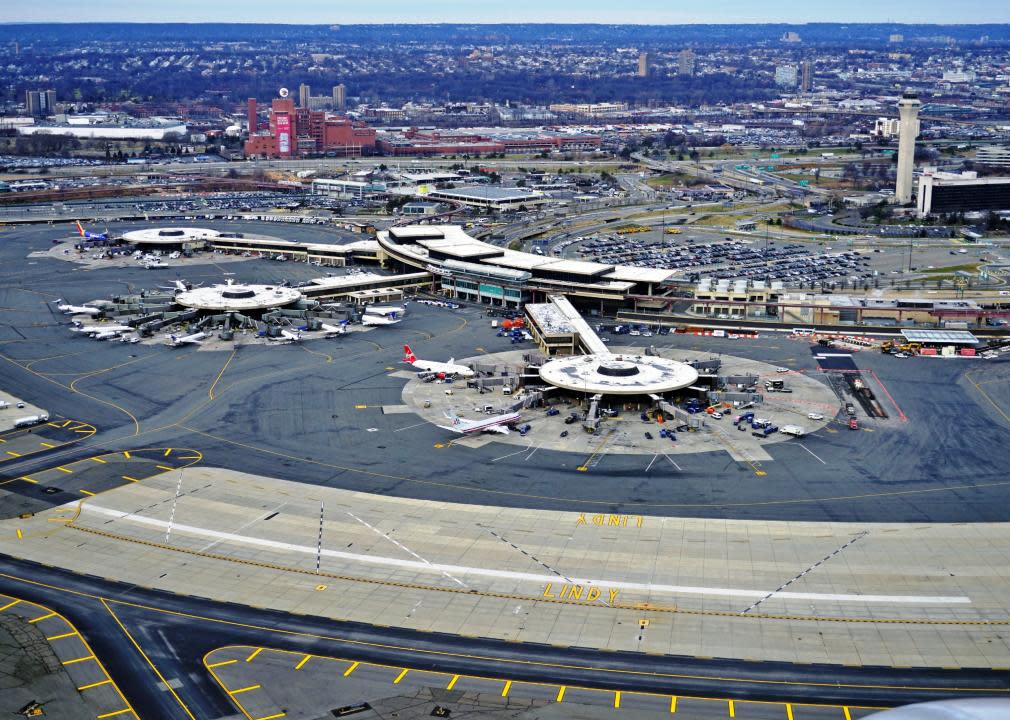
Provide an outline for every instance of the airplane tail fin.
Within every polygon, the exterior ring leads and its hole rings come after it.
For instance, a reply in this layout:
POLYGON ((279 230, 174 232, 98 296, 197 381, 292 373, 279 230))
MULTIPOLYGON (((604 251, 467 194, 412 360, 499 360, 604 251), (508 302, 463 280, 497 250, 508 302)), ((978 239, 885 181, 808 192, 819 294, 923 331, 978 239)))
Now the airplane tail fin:
POLYGON ((81 237, 85 237, 86 233, 81 224, 80 221, 75 221, 76 226, 78 230, 78 232, 81 237))
POLYGON ((454 427, 460 424, 460 418, 453 411, 447 411, 443 413, 445 417, 449 420, 454 427))
POLYGON ((415 362, 417 358, 408 345, 404 345, 404 362, 410 363, 415 362))

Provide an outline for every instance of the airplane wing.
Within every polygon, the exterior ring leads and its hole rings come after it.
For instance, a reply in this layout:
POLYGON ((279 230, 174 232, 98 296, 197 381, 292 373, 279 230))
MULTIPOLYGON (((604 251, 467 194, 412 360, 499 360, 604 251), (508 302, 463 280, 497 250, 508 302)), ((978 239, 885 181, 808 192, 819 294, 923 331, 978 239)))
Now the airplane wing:
POLYGON ((490 432, 495 432, 503 434, 509 434, 510 432, 507 426, 503 425, 496 425, 486 429, 490 432))

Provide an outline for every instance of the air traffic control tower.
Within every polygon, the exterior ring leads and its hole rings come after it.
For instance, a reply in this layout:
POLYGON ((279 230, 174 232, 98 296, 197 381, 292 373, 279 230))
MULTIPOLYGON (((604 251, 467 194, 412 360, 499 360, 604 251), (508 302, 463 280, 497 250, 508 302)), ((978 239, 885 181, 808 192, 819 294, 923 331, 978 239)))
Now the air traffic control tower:
POLYGON ((920 125, 918 117, 921 107, 921 103, 916 93, 907 89, 903 94, 898 104, 900 120, 897 177, 895 193, 895 201, 901 205, 909 204, 912 199, 914 160, 916 139, 920 131, 920 125))

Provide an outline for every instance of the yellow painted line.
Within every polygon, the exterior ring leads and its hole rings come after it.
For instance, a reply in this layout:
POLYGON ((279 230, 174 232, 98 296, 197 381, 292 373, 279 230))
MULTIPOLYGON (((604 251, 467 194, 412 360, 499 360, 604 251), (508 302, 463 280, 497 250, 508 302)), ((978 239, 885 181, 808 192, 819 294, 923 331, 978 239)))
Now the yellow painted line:
POLYGON ((176 468, 168 466, 162 465, 156 465, 156 468, 161 469, 165 471, 171 471, 175 469, 176 468))
POLYGON ((81 489, 80 492, 88 496, 93 496, 96 494, 92 492, 87 490, 81 489))
POLYGON ((452 690, 460 677, 459 675, 453 675, 446 688, 446 690, 452 690))
POLYGON ((15 600, 0 608, 0 612, 5 611, 21 602, 20 598, 15 600))
POLYGON ((18 479, 34 484, 38 484, 38 481, 28 476, 22 476, 18 479))
POLYGON ((22 530, 19 528, 17 529, 16 530, 17 538, 20 539, 18 540, 23 539, 23 534, 22 530))
POLYGON ((209 668, 214 668, 227 665, 233 664, 239 661, 235 659, 230 659, 206 665, 209 668))
POLYGON ((728 714, 730 718, 735 718, 735 704, 733 700, 728 700, 728 714))
POLYGON ((60 427, 65 428, 73 423, 73 421, 72 420, 68 420, 64 422, 60 427))
POLYGON ((245 660, 246 663, 250 662, 262 652, 263 648, 256 648, 245 660))
POLYGON ((70 522, 74 519, 72 518, 64 518, 61 517, 57 518, 47 518, 47 522, 70 522))
POLYGON ((55 423, 51 422, 47 422, 46 425, 56 428, 60 428, 61 426, 55 423))
POLYGON ((356 661, 351 664, 343 674, 344 677, 346 677, 353 673, 355 669, 356 670, 360 663, 356 661))
POLYGON ((787 720, 794 720, 793 715, 792 708, 791 704, 788 703, 785 705, 787 717, 787 720))
POLYGON ((355 405, 355 409, 365 409, 369 406, 365 405, 355 405))
POLYGON ((168 448, 164 451, 163 456, 167 456, 171 454, 172 450, 172 448, 168 448))
POLYGON ((764 471, 762 471, 758 470, 760 471, 755 471, 755 475, 758 476, 765 476, 767 473, 764 471))
POLYGON ((273 715, 266 716, 254 719, 257 720, 277 720, 278 718, 282 718, 286 717, 286 712, 281 712, 273 715))
POLYGON ((508 679, 505 683, 501 692, 501 697, 507 697, 512 685, 512 681, 508 679))
POLYGON ((127 451, 122 451, 124 458, 129 459, 131 458, 131 456, 129 452, 127 451))
POLYGON ((57 447, 58 446, 50 443, 42 442, 40 442, 40 445, 44 447, 52 449, 53 448, 57 447))
POLYGON ((5 451, 7 455, 9 455, 16 458, 21 457, 21 454, 11 451, 5 451))
POLYGON ((614 708, 619 710, 621 703, 621 691, 615 691, 614 700, 614 708))
POLYGON ((229 692, 230 695, 235 695, 247 692, 261 688, 261 685, 257 684, 230 691, 229 692))
POLYGON ((677 711, 677 696, 672 696, 670 704, 670 713, 674 715, 677 711))
POLYGON ((312 655, 305 655, 297 664, 295 667, 295 670, 299 670, 311 659, 312 655))
POLYGON ((851 717, 849 709, 847 706, 843 706, 843 712, 845 720, 851 720, 851 717))
POLYGON ((74 430, 75 433, 82 434, 93 434, 93 430, 85 430, 77 429, 79 430, 74 430))
POLYGON ((129 481, 133 482, 135 483, 140 481, 130 476, 123 475, 122 478, 129 481))
POLYGON ((186 460, 196 460, 201 459, 202 456, 198 455, 194 455, 196 456, 183 456, 179 459, 186 460))
POLYGON ((408 669, 403 669, 395 679, 394 678, 393 684, 399 684, 404 677, 406 676, 409 671, 408 669))
POLYGON ((48 612, 50 613, 28 620, 29 624, 33 624, 52 617, 56 616, 56 612, 48 612))
POLYGON ((103 714, 97 716, 98 720, 100 720, 124 714, 125 713, 132 713, 133 711, 130 707, 120 710, 103 714))
POLYGON ((48 641, 53 641, 70 637, 78 636, 76 631, 71 631, 73 632, 69 632, 45 638, 47 642, 48 641))
POLYGON ((562 702, 566 692, 566 686, 560 686, 557 693, 556 698, 557 704, 562 702))
POLYGON ((72 474, 74 472, 62 466, 58 466, 56 469, 64 473, 68 474, 72 474))
POLYGON ((108 462, 107 461, 98 457, 91 457, 90 460, 94 461, 101 464, 105 464, 108 462))
POLYGON ((107 679, 82 686, 78 687, 77 689, 79 692, 112 683, 111 679, 107 679))
POLYGON ((88 656, 61 662, 65 666, 95 659, 95 655, 90 655, 88 656))

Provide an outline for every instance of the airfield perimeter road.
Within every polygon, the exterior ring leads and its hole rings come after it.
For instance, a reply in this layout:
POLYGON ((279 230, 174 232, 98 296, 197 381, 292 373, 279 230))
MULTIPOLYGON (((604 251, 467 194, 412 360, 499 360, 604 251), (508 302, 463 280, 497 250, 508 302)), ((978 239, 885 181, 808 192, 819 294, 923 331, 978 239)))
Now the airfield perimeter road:
MULTIPOLYGON (((151 270, 129 267, 88 270, 64 261, 26 255, 65 235, 60 228, 36 227, 0 231, 0 387, 62 418, 34 432, 40 447, 30 449, 24 436, 10 436, 15 452, 0 451, 0 512, 8 519, 29 508, 44 526, 54 505, 68 508, 69 488, 88 496, 109 489, 98 471, 88 487, 73 463, 108 465, 111 452, 128 462, 159 468, 151 449, 188 448, 185 462, 369 495, 360 496, 540 511, 612 513, 735 521, 848 522, 855 536, 866 523, 996 523, 1010 520, 1010 484, 1001 452, 1010 422, 1010 363, 976 360, 896 359, 869 352, 853 356, 891 416, 886 420, 863 419, 857 433, 835 423, 799 442, 776 443, 758 461, 738 461, 727 451, 677 456, 676 464, 597 448, 590 457, 545 449, 504 458, 514 446, 491 442, 468 447, 409 413, 382 411, 401 404, 405 378, 401 347, 407 341, 420 356, 459 358, 514 349, 492 331, 478 309, 448 310, 415 305, 400 325, 301 345, 247 346, 235 351, 96 342, 69 334, 66 317, 54 310, 57 297, 79 303, 117 293, 166 284, 178 276, 194 282, 302 280, 322 274, 316 266, 262 261, 227 262, 226 256, 207 256, 202 264, 151 270)), ((200 717, 227 716, 234 708, 199 664, 204 652, 232 644, 273 647, 454 673, 638 691, 865 704, 890 704, 956 693, 964 687, 1007 693, 1010 659, 1000 625, 980 620, 970 642, 986 645, 975 671, 794 665, 566 648, 365 625, 216 602, 195 595, 216 596, 216 566, 199 566, 208 590, 187 597, 2 557, 0 592, 58 608, 79 626, 143 717, 179 717, 178 700, 157 687, 157 677, 130 637, 200 717)), ((667 335, 649 339, 654 345, 743 355, 830 382, 822 368, 843 360, 820 359, 808 344, 775 336, 737 340, 667 335)), ((248 230, 309 240, 326 230, 242 225, 248 230)), ((978 581, 998 597, 1004 580, 985 576, 978 581)), ((19 536, 4 551, 44 546, 19 536)), ((727 587, 747 581, 728 576, 727 587)), ((103 575, 122 577, 112 565, 103 575)), ((648 606, 629 611, 647 616, 648 606)))

